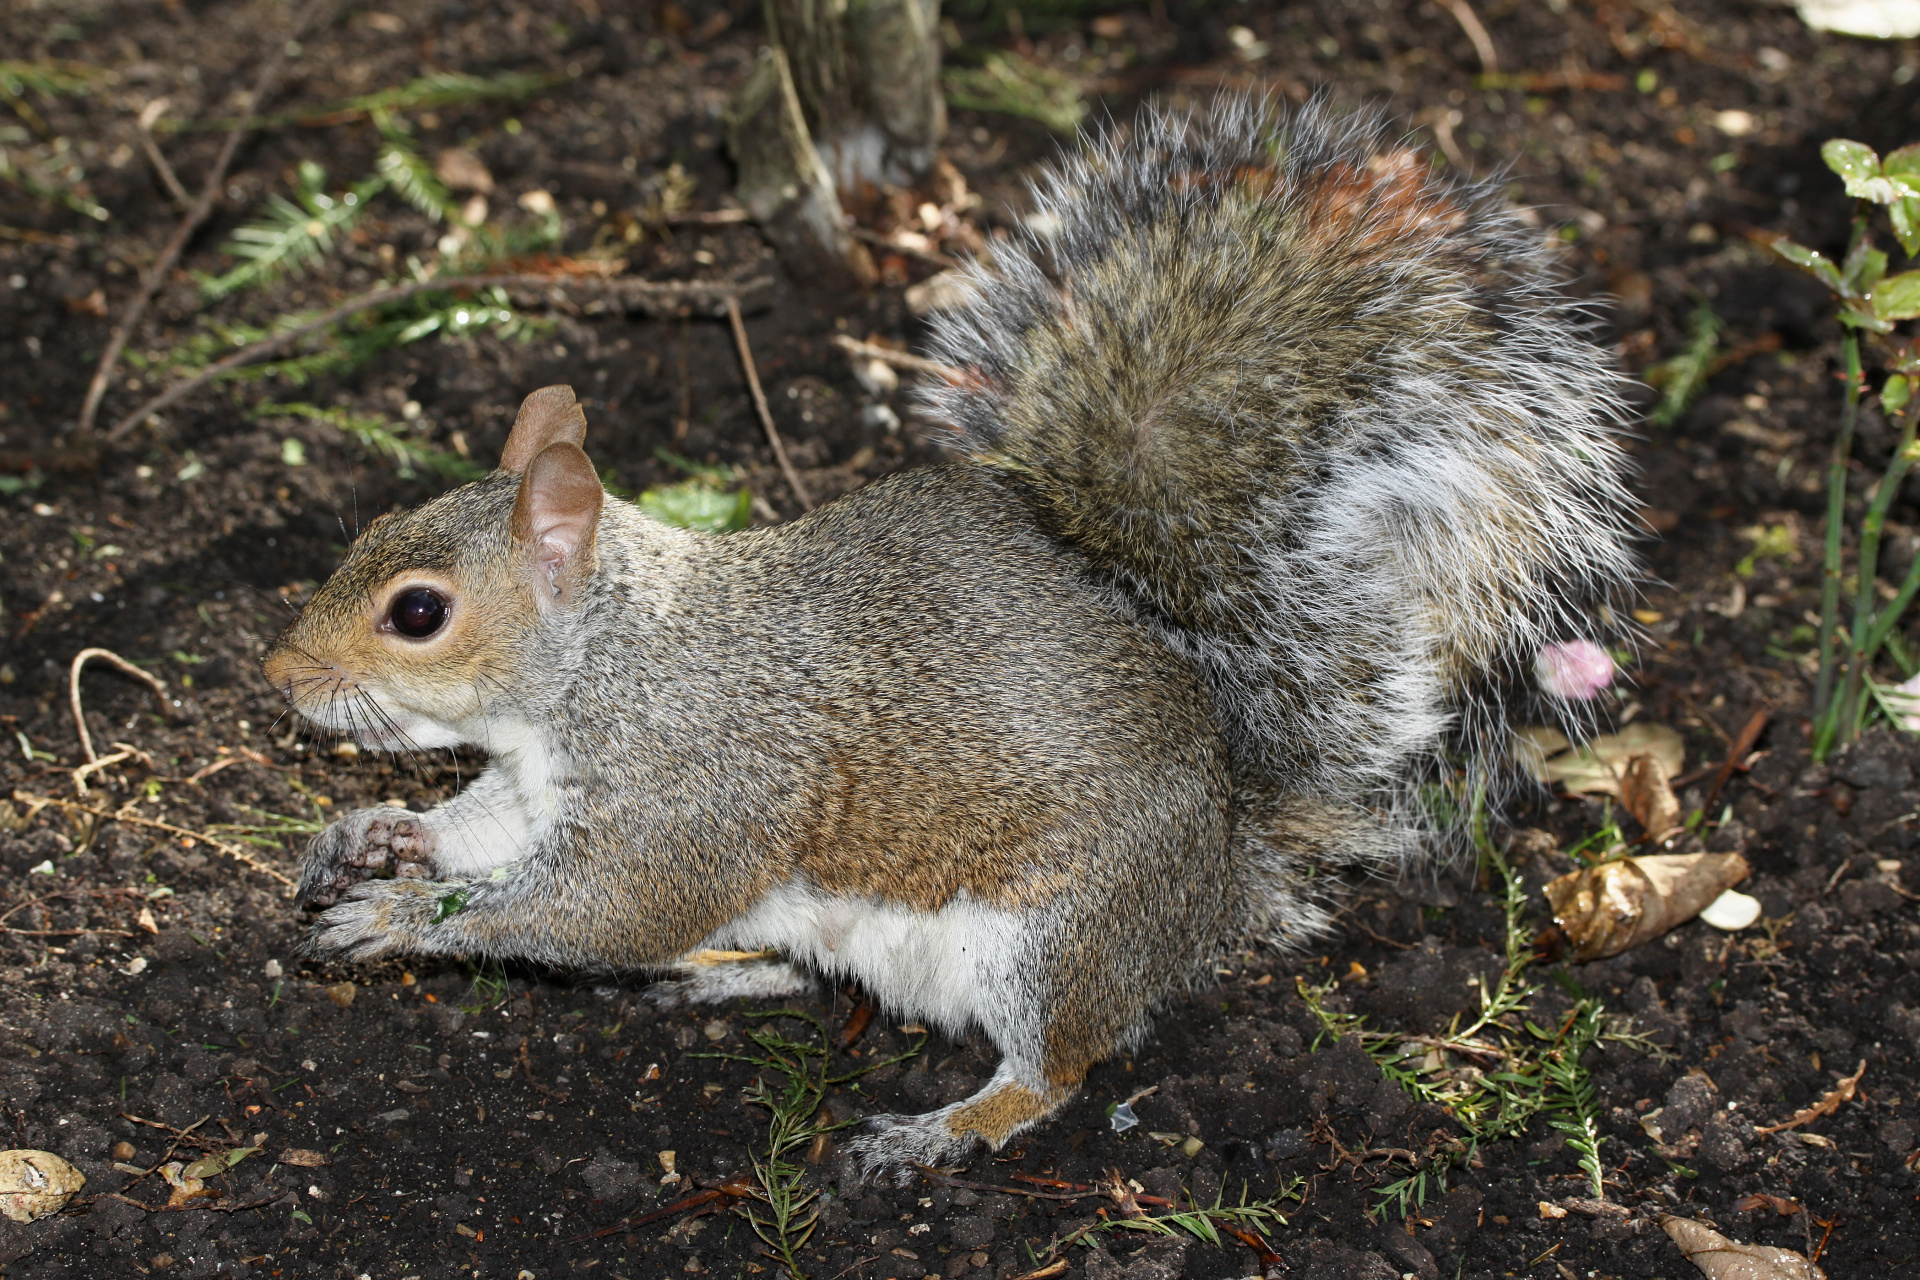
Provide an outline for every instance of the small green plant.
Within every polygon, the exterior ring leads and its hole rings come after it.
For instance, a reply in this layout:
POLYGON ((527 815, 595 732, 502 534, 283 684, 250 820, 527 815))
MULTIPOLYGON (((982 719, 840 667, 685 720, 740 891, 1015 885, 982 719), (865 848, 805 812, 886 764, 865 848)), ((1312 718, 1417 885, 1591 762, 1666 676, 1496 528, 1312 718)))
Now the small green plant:
POLYGON ((1470 1159, 1481 1144, 1521 1136, 1537 1117, 1567 1136, 1596 1199, 1605 1199, 1597 1094, 1581 1058, 1604 1039, 1654 1053, 1657 1049, 1606 1012, 1601 1002, 1572 987, 1574 1005, 1555 1028, 1543 1028, 1526 1017, 1542 988, 1527 977, 1535 958, 1523 884, 1486 834, 1482 809, 1475 805, 1474 840, 1484 865, 1499 880, 1505 923, 1504 963, 1493 986, 1480 982, 1478 1014, 1463 1027, 1458 1015, 1444 1035, 1417 1037, 1365 1030, 1364 1018, 1325 1007, 1336 981, 1315 986, 1299 980, 1299 993, 1322 1024, 1323 1036, 1354 1036, 1386 1075, 1416 1099, 1442 1107, 1465 1131, 1466 1143, 1435 1144, 1406 1176, 1374 1188, 1378 1209, 1405 1214, 1444 1190, 1449 1169, 1470 1159))
POLYGON ((1890 599, 1880 601, 1875 588, 1881 534, 1888 509, 1917 457, 1913 379, 1920 376, 1920 346, 1892 338, 1897 324, 1920 316, 1920 269, 1888 274, 1889 257, 1873 245, 1873 212, 1884 208, 1896 240, 1909 257, 1920 251, 1920 143, 1902 147, 1883 158, 1864 144, 1837 138, 1823 145, 1822 156, 1856 202, 1847 252, 1840 262, 1781 237, 1771 244, 1777 254, 1817 278, 1835 297, 1842 329, 1843 409, 1830 456, 1816 683, 1813 698, 1813 758, 1823 762, 1835 747, 1856 737, 1875 704, 1870 694, 1872 665, 1920 588, 1920 558, 1890 599), (1886 370, 1879 401, 1898 431, 1898 441, 1859 526, 1855 567, 1853 614, 1850 626, 1841 622, 1848 475, 1860 405, 1868 390, 1863 363, 1863 339, 1886 370))
POLYGON ((1712 373, 1724 324, 1708 302, 1703 299, 1698 302, 1692 322, 1692 330, 1687 347, 1678 355, 1646 370, 1642 378, 1661 390, 1661 401, 1648 416, 1652 424, 1664 427, 1672 426, 1682 418, 1701 392, 1712 373))
POLYGON ((295 417, 332 426, 356 441, 369 452, 390 460, 397 475, 411 480, 425 470, 448 484, 464 483, 481 477, 485 469, 457 454, 424 446, 403 437, 387 420, 376 415, 361 415, 339 407, 325 407, 303 402, 265 402, 251 411, 252 418, 295 417))
POLYGON ((1073 135, 1090 109, 1076 81, 1062 73, 1011 51, 991 50, 981 55, 979 66, 948 67, 941 75, 946 99, 954 107, 1020 116, 1033 119, 1062 134, 1073 135))
POLYGON ((927 1040, 922 1034, 903 1052, 838 1075, 831 1073, 828 1031, 818 1018, 799 1010, 781 1010, 746 1014, 755 1019, 792 1018, 807 1024, 812 1034, 807 1040, 794 1039, 770 1024, 744 1032, 759 1052, 751 1054, 719 1053, 694 1055, 746 1063, 761 1071, 743 1095, 748 1103, 768 1109, 769 1127, 765 1152, 752 1157, 763 1211, 743 1207, 740 1211, 760 1240, 794 1280, 807 1280, 799 1254, 818 1227, 817 1193, 805 1186, 806 1170, 798 1154, 821 1136, 846 1127, 855 1121, 833 1122, 824 1118, 823 1105, 830 1089, 918 1055, 927 1040))
POLYGON ((655 450, 658 459, 688 474, 690 479, 675 484, 652 487, 642 492, 635 501, 645 512, 665 524, 708 532, 730 532, 747 527, 752 518, 751 495, 746 488, 731 489, 740 480, 737 468, 700 464, 662 447, 655 450))
POLYGON ((201 278, 202 292, 210 301, 288 273, 296 273, 321 258, 362 214, 369 198, 388 185, 385 177, 373 177, 336 196, 325 193, 326 170, 309 159, 298 164, 293 201, 271 194, 263 218, 236 229, 226 249, 244 262, 217 277, 201 278))
POLYGON ((470 984, 467 999, 457 1008, 470 1015, 477 1015, 497 1006, 505 1001, 509 993, 508 977, 503 963, 497 960, 468 961, 470 984))
POLYGON ((253 821, 214 824, 207 828, 210 833, 230 835, 239 841, 278 850, 285 848, 286 838, 312 836, 323 829, 324 822, 316 818, 303 818, 275 813, 250 806, 245 806, 247 812, 255 816, 253 821))

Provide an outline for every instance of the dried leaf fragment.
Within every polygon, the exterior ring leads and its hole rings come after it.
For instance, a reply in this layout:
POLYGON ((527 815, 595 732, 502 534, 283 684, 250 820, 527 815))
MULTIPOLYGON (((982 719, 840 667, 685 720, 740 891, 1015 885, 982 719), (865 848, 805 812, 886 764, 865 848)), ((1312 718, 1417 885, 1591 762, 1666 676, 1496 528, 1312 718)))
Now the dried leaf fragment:
POLYGON ((1563 745, 1566 739, 1552 730, 1522 730, 1523 749, 1517 754, 1521 763, 1542 783, 1561 782, 1568 791, 1619 796, 1628 765, 1637 757, 1651 756, 1666 779, 1679 775, 1684 769, 1684 743, 1678 733, 1667 726, 1638 721, 1615 735, 1599 735, 1579 748, 1556 750, 1555 738, 1563 745))
POLYGON ((1866 1062, 1863 1058, 1854 1073, 1838 1082, 1836 1086, 1815 1103, 1797 1112, 1781 1124, 1755 1129, 1759 1134, 1769 1134, 1799 1127, 1813 1120, 1833 1113, 1843 1104, 1854 1097, 1865 1070, 1866 1062))
POLYGON ((205 1156, 185 1166, 181 1176, 190 1179, 202 1179, 215 1176, 226 1171, 260 1150, 259 1146, 249 1146, 216 1152, 205 1156))
POLYGON ((1660 1225, 1688 1259, 1710 1280, 1826 1280, 1825 1273, 1798 1252, 1778 1247, 1735 1243, 1702 1222, 1668 1215, 1661 1219, 1660 1225))
POLYGON ((1649 835, 1659 840, 1680 827, 1680 804, 1671 787, 1665 763, 1656 755, 1647 753, 1633 756, 1627 762, 1620 781, 1619 794, 1623 804, 1649 835))
POLYGON ((296 1167, 323 1167, 330 1164, 330 1158, 324 1153, 315 1150, 294 1148, 281 1151, 277 1158, 278 1163, 296 1167))
POLYGON ((217 1197, 217 1189, 207 1187, 201 1177, 186 1173, 183 1165, 176 1161, 164 1165, 160 1171, 170 1190, 167 1204, 169 1208, 176 1208, 202 1197, 217 1197))
POLYGON ((67 1161, 53 1153, 31 1149, 17 1149, 0 1152, 0 1212, 15 1222, 30 1223, 57 1212, 85 1185, 86 1178, 67 1161))
POLYGON ((1742 855, 1704 853, 1626 858, 1565 874, 1545 886, 1545 893, 1561 931, 1566 935, 1576 960, 1585 961, 1614 955, 1650 940, 1694 918, 1726 890, 1748 877, 1750 868, 1742 855))

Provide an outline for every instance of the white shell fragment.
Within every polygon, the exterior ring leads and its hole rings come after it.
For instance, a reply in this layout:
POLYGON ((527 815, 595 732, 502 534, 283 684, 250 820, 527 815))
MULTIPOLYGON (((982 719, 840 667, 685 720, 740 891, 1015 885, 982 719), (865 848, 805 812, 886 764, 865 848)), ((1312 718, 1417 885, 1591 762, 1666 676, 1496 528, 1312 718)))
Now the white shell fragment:
POLYGON ((1712 927, 1730 932, 1745 929, 1758 921, 1762 910, 1760 902, 1752 896, 1733 890, 1727 890, 1700 912, 1699 918, 1712 927))
POLYGON ((1799 0, 1797 7, 1801 19, 1814 29, 1870 38, 1889 39, 1910 38, 1920 34, 1920 0, 1799 0))
POLYGON ((62 1157, 49 1152, 30 1149, 0 1150, 0 1212, 17 1223, 30 1223, 60 1211, 85 1184, 86 1178, 62 1157))

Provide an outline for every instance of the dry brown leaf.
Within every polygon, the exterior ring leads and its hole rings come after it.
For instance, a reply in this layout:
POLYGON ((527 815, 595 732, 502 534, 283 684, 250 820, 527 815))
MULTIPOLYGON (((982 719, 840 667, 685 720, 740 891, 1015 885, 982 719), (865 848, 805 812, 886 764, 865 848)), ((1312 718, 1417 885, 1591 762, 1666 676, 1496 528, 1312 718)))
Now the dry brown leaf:
POLYGON ((1864 1074, 1866 1063, 1863 1058, 1853 1075, 1840 1080, 1835 1087, 1816 1102, 1798 1112, 1780 1124, 1756 1129, 1759 1134, 1768 1134, 1796 1128, 1813 1120, 1834 1113, 1842 1104, 1854 1098, 1859 1083, 1864 1074))
POLYGON ((30 1223, 59 1211, 85 1184, 86 1178, 66 1160, 52 1153, 30 1149, 0 1151, 0 1213, 15 1222, 30 1223))
POLYGON ((1570 942, 1574 960, 1583 961, 1614 955, 1654 938, 1694 918, 1726 890, 1747 877, 1750 869, 1741 854, 1701 854, 1626 858, 1562 875, 1544 888, 1557 924, 1570 942))
POLYGON ((1630 757, 1622 776, 1619 791, 1623 805, 1647 833, 1657 841, 1680 827, 1680 804, 1669 783, 1669 775, 1662 760, 1651 752, 1630 757))
POLYGON ((324 1153, 309 1149, 290 1148, 282 1151, 276 1158, 276 1162, 290 1166, 310 1168, 330 1165, 330 1158, 324 1153))
POLYGON ((1554 730, 1523 730, 1519 736, 1518 762, 1543 783, 1561 782, 1569 792, 1618 795, 1629 764, 1638 756, 1652 756, 1666 779, 1678 776, 1684 769, 1684 744, 1679 734, 1666 726, 1639 721, 1615 735, 1600 735, 1580 747, 1545 756, 1559 736, 1554 730))
POLYGON ((1727 1238, 1706 1224, 1690 1219, 1669 1216, 1661 1219, 1660 1224, 1686 1257, 1710 1280, 1826 1280, 1825 1273, 1798 1252, 1772 1246, 1739 1244, 1727 1238))
POLYGON ((1734 1203, 1734 1210, 1741 1212, 1750 1212, 1769 1207, 1779 1216, 1793 1216, 1804 1211, 1803 1206, 1793 1200, 1767 1193, 1755 1192, 1742 1197, 1734 1203))

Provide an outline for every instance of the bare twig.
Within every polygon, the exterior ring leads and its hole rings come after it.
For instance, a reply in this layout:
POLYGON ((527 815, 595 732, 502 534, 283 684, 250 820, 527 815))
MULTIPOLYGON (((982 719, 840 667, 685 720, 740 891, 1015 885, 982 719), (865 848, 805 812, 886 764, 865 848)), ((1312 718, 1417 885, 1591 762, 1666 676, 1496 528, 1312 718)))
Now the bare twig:
POLYGON ((1769 719, 1770 711, 1762 706, 1753 712, 1735 740, 1730 745, 1727 757, 1717 772, 1714 782, 1701 806, 1701 813, 1710 816, 1713 807, 1733 772, 1752 750, 1754 745, 1769 719))
POLYGON ((952 385, 962 385, 966 376, 958 369, 929 359, 875 344, 858 340, 845 335, 834 335, 832 343, 852 356, 880 361, 895 367, 940 378, 952 385))
POLYGON ((77 794, 84 796, 88 794, 85 779, 91 774, 130 759, 136 759, 151 769, 152 759, 149 754, 127 743, 115 742, 114 746, 121 749, 108 756, 100 757, 73 770, 71 774, 77 794))
POLYGON ((127 823, 156 829, 178 836, 205 843, 239 862, 272 878, 289 887, 293 887, 293 881, 283 873, 261 861, 245 850, 202 832, 127 812, 125 808, 116 812, 93 808, 71 801, 39 795, 16 789, 12 799, 33 809, 50 805, 67 811, 87 814, 99 820, 127 823))
POLYGON ((637 298, 667 299, 732 298, 761 284, 759 279, 735 283, 629 281, 540 273, 509 272, 480 274, 418 281, 377 289, 349 299, 310 321, 244 347, 152 399, 114 425, 105 438, 112 442, 124 437, 152 415, 176 403, 230 371, 259 360, 357 313, 427 292, 473 290, 487 287, 584 289, 637 298))
POLYGON ((1474 47, 1486 74, 1495 75, 1499 73, 1497 52, 1489 35, 1467 0, 1439 0, 1442 6, 1454 16, 1474 47))
POLYGON ((153 134, 153 126, 170 104, 168 98, 162 97, 149 102, 138 115, 137 124, 145 154, 180 210, 184 212, 191 207, 191 199, 169 162, 159 148, 153 134))
POLYGON ((778 463, 797 501, 804 510, 812 511, 814 504, 788 458, 762 389, 736 298, 728 297, 727 312, 755 406, 778 463))
MULTIPOLYGON (((164 681, 107 649, 91 647, 79 652, 71 662, 69 683, 70 707, 84 756, 89 764, 97 763, 98 759, 85 721, 80 691, 80 678, 84 664, 93 659, 102 659, 122 672, 143 682, 151 689, 165 714, 169 706, 164 681)), ((85 795, 85 787, 80 785, 80 792, 85 795)))
POLYGON ((90 435, 104 394, 126 344, 152 300, 166 280, 193 233, 205 221, 224 186, 225 177, 257 107, 273 85, 285 60, 287 45, 298 37, 319 12, 334 0, 313 0, 297 15, 289 32, 273 41, 272 52, 261 67, 239 121, 228 134, 200 194, 141 281, 141 287, 112 332, 91 381, 76 422, 75 435, 90 435))

